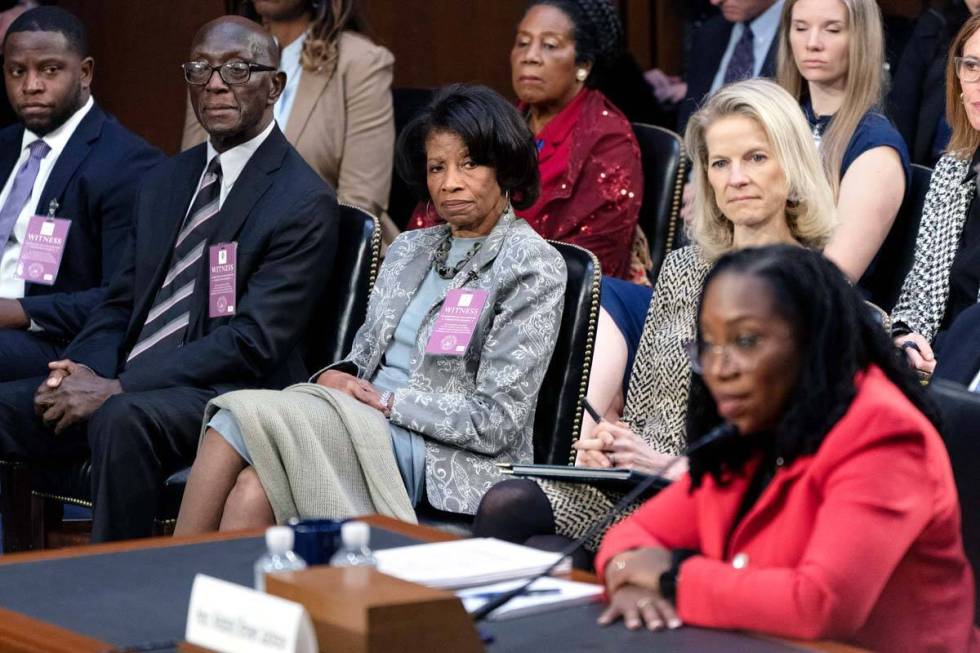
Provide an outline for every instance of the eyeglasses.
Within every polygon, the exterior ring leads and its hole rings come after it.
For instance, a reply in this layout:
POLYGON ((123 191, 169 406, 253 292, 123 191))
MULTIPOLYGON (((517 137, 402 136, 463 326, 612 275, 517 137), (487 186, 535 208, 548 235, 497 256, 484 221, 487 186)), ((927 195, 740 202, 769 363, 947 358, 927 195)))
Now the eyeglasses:
POLYGON ((185 79, 188 84, 195 85, 204 85, 209 82, 215 70, 219 72, 220 77, 226 84, 231 85, 243 84, 248 82, 252 72, 270 72, 279 71, 275 67, 249 62, 234 61, 223 64, 219 66, 214 66, 202 61, 195 61, 182 64, 185 79))
POLYGON ((962 83, 972 83, 980 81, 980 60, 972 57, 955 57, 954 59, 956 74, 962 83))
POLYGON ((750 372, 758 365, 758 350, 763 341, 763 337, 759 335, 743 335, 735 338, 732 342, 721 345, 715 345, 694 339, 685 340, 682 345, 688 358, 691 369, 695 374, 703 375, 705 369, 709 369, 718 359, 724 364, 734 365, 740 372, 750 372))

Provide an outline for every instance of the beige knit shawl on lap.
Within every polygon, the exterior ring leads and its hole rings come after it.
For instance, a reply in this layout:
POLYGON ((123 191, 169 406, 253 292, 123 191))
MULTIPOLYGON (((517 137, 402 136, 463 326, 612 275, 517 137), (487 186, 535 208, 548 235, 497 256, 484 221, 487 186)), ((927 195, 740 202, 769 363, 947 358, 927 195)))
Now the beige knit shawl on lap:
POLYGON ((206 410, 205 425, 219 408, 229 409, 237 420, 259 477, 269 499, 278 524, 293 518, 342 518, 375 513, 389 516, 412 523, 417 521, 394 456, 388 422, 381 413, 342 393, 316 384, 302 383, 281 391, 263 390, 241 390, 221 395, 210 402, 206 410))

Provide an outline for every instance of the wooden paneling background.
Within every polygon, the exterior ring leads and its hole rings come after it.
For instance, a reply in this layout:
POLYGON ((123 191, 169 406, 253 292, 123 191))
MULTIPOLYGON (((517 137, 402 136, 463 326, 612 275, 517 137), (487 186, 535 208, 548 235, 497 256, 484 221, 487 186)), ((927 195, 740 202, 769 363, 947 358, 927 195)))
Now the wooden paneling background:
MULTIPOLYGON (((201 24, 223 12, 224 0, 58 0, 58 4, 80 16, 89 28, 96 65, 94 91, 99 102, 129 127, 171 154, 178 149, 184 111, 185 87, 178 66, 184 61, 194 32, 201 24)), ((508 56, 514 29, 526 4, 525 0, 363 0, 375 37, 396 56, 395 85, 402 87, 432 87, 456 81, 482 82, 511 98, 508 56)), ((618 0, 625 22, 628 45, 642 66, 659 66, 672 73, 680 72, 682 27, 680 15, 685 0, 618 0)), ((924 0, 887 0, 880 3, 885 11, 908 15, 922 6, 924 0)))

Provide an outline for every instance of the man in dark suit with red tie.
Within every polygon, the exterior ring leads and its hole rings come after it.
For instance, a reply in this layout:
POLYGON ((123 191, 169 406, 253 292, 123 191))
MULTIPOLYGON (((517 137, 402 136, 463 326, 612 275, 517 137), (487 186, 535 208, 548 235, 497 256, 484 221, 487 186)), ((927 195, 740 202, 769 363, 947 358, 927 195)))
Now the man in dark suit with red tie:
POLYGON ((78 334, 93 308, 101 302, 131 228, 131 210, 142 177, 165 157, 102 110, 94 100, 90 89, 95 63, 89 55, 87 32, 77 17, 57 7, 40 7, 23 12, 10 26, 3 44, 5 91, 20 121, 0 133, 0 382, 46 374, 48 362, 60 358, 66 344, 78 334), (32 224, 52 210, 68 227, 58 272, 30 265, 30 242, 32 224))
POLYGON ((45 379, 0 385, 0 455, 37 461, 92 452, 93 541, 150 535, 164 477, 193 459, 206 401, 222 392, 243 387, 281 387, 306 378, 300 346, 314 307, 327 280, 335 249, 337 210, 335 194, 295 152, 273 121, 272 108, 285 84, 276 43, 260 26, 239 17, 225 17, 205 25, 197 35, 184 71, 195 113, 210 136, 208 142, 182 153, 155 169, 145 180, 135 206, 135 234, 105 299, 45 379))

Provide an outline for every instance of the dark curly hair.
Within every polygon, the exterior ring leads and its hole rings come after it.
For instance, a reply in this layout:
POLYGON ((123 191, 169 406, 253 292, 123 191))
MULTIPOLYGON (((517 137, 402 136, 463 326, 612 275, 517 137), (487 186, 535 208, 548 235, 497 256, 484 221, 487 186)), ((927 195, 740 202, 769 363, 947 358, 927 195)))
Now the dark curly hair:
POLYGON ((494 169, 497 182, 502 191, 509 193, 511 204, 519 210, 533 205, 539 194, 539 176, 536 150, 533 137, 526 123, 514 106, 494 91, 482 85, 453 84, 439 91, 430 104, 419 113, 400 133, 396 148, 396 167, 400 176, 424 202, 430 199, 427 183, 425 142, 430 134, 442 131, 457 134, 466 145, 469 155, 474 162, 494 169))
POLYGON ((576 64, 591 64, 590 73, 585 82, 588 87, 598 87, 623 53, 624 31, 617 11, 611 0, 530 0, 525 15, 533 6, 544 5, 553 6, 567 15, 573 25, 573 37, 575 42, 576 64))
MULTIPOLYGON (((714 279, 725 274, 751 275, 764 281, 771 291, 776 309, 791 325, 801 357, 800 373, 775 432, 773 454, 783 458, 786 464, 800 457, 816 453, 828 433, 848 409, 856 394, 854 375, 872 364, 879 368, 938 429, 940 424, 937 410, 912 371, 865 303, 838 268, 818 252, 788 245, 736 250, 721 257, 706 278, 703 288, 707 289, 714 279)), ((698 487, 706 473, 722 484, 759 450, 759 440, 747 437, 722 440, 690 455, 690 471, 693 487, 698 487)), ((708 432, 722 422, 715 404, 702 379, 694 375, 688 407, 688 439, 708 432)), ((705 291, 698 308, 698 334, 705 291)))

